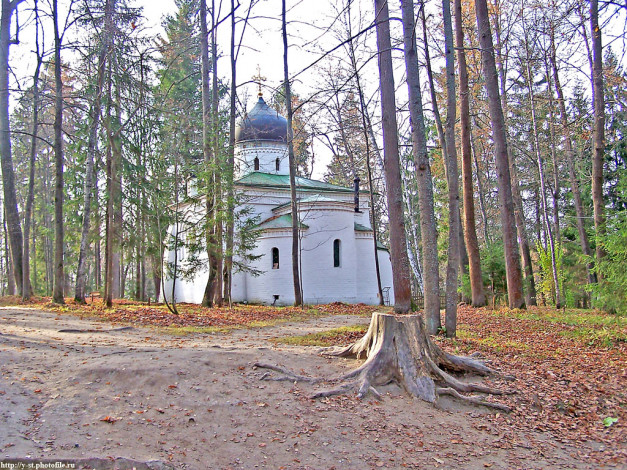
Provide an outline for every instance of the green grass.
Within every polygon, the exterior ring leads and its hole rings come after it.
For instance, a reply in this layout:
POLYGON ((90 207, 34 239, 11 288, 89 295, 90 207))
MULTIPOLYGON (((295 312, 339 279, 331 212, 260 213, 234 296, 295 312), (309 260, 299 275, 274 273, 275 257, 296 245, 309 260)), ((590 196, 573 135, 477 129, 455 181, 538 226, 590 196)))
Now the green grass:
POLYGON ((296 316, 279 318, 268 320, 260 320, 248 322, 244 324, 223 326, 183 326, 157 327, 161 332, 177 336, 184 336, 190 334, 205 334, 228 333, 235 330, 272 327, 280 324, 295 321, 303 321, 317 315, 298 315, 296 316))
POLYGON ((271 339, 275 343, 302 346, 330 346, 338 344, 341 340, 355 336, 360 336, 366 333, 369 325, 352 325, 305 335, 295 336, 288 336, 271 339))
MULTIPOLYGON (((575 340, 584 345, 610 348, 621 342, 627 342, 627 317, 613 314, 607 314, 594 309, 572 309, 558 310, 548 307, 533 307, 527 310, 501 310, 498 314, 522 320, 537 322, 538 327, 543 330, 551 328, 549 324, 556 324, 563 325, 559 328, 558 335, 575 340)), ((478 340, 473 337, 474 342, 478 340)))
POLYGON ((589 327, 580 327, 570 330, 561 331, 560 335, 577 340, 590 346, 599 345, 605 347, 610 348, 620 342, 627 342, 627 333, 625 332, 612 330, 606 327, 597 327, 593 328, 589 327))
POLYGON ((571 309, 561 310, 556 310, 547 308, 540 311, 534 308, 527 310, 516 310, 508 313, 516 318, 527 320, 543 321, 553 323, 561 323, 572 326, 595 327, 613 327, 622 328, 627 327, 627 317, 623 316, 608 314, 603 314, 596 310, 571 309))
POLYGON ((457 331, 457 338, 463 340, 470 340, 476 343, 493 349, 497 351, 501 351, 505 349, 510 349, 525 350, 530 349, 528 345, 521 342, 509 340, 505 340, 502 338, 498 338, 492 335, 489 335, 485 337, 481 337, 475 332, 460 327, 457 331))

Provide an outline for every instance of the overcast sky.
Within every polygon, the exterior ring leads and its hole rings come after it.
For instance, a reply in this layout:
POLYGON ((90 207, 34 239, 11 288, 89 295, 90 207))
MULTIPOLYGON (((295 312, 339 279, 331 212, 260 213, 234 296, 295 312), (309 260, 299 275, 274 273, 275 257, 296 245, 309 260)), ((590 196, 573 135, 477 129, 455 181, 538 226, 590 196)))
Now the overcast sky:
MULTIPOLYGON (((237 65, 239 96, 249 109, 256 99, 257 87, 250 82, 257 73, 257 66, 261 68, 261 75, 265 77, 266 96, 270 96, 273 89, 279 87, 283 79, 283 48, 281 30, 281 0, 259 0, 252 11, 251 20, 247 28, 237 65)), ((333 0, 288 0, 288 33, 290 37, 289 66, 292 77, 318 59, 323 51, 333 48, 340 42, 328 29, 335 16, 338 3, 333 0)), ((34 67, 34 29, 28 26, 31 2, 27 1, 20 4, 20 45, 12 46, 10 63, 15 77, 19 79, 21 87, 28 87, 34 67)), ((144 35, 153 36, 163 33, 162 22, 165 15, 176 13, 175 0, 127 0, 131 6, 143 6, 144 20, 140 26, 144 35)), ((230 45, 230 19, 219 28, 218 48, 222 57, 218 64, 218 73, 226 82, 230 81, 229 49, 230 45)), ((302 96, 306 96, 321 85, 322 75, 313 67, 298 76, 293 86, 295 91, 302 96)), ((604 46, 614 37, 622 34, 625 27, 624 16, 622 12, 613 22, 604 26, 604 46)), ((364 72, 364 81, 370 95, 377 95, 376 60, 371 60, 364 72)), ((316 165, 313 172, 318 178, 323 175, 330 157, 321 147, 316 146, 316 165)), ((362 27, 372 21, 372 1, 357 1, 352 8, 365 8, 359 14, 363 19, 362 27)), ((404 100, 405 88, 401 82, 403 65, 400 52, 396 50, 398 70, 397 81, 399 107, 404 100)), ((237 13, 238 18, 245 16, 251 0, 242 0, 237 13)), ((52 38, 50 18, 43 19, 49 49, 52 38)), ((439 16, 441 1, 430 1, 427 10, 439 16)), ((613 43, 613 50, 620 55, 625 49, 624 39, 613 43)), ((224 1, 220 18, 228 14, 231 1, 224 1)), ((441 46, 435 40, 429 45, 433 50, 441 46)), ((60 9, 67 8, 67 0, 60 0, 60 9)), ((398 3, 389 3, 394 16, 398 3)), ((71 51, 64 51, 65 60, 71 60, 71 51)), ((392 28, 398 30, 400 22, 392 20, 392 28)), ((586 70, 587 62, 583 61, 582 71, 586 70)), ((41 8, 50 8, 46 1, 41 8)), ((436 59, 435 68, 440 67, 436 59)))

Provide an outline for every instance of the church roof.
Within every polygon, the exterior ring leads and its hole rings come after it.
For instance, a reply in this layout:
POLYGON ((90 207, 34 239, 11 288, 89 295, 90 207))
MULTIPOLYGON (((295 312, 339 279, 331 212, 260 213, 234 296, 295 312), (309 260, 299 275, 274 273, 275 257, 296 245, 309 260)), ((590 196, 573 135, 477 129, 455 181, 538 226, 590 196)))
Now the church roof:
MULTIPOLYGON (((314 194, 302 198, 298 198, 298 204, 306 203, 325 202, 341 203, 352 206, 353 203, 348 201, 332 197, 328 197, 321 194, 314 194)), ((271 210, 276 211, 291 205, 291 202, 288 202, 278 205, 271 210)))
POLYGON ((361 224, 355 222, 354 225, 354 230, 360 232, 370 232, 374 231, 372 229, 361 224))
MULTIPOLYGON (((237 180, 235 184, 244 186, 278 188, 290 188, 289 175, 283 175, 258 172, 252 172, 237 180)), ((297 188, 303 190, 310 190, 334 192, 348 193, 352 193, 353 189, 335 185, 329 183, 296 176, 296 182, 297 188)))
MULTIPOLYGON (((292 227, 292 218, 291 214, 285 214, 278 216, 274 216, 267 219, 258 224, 255 228, 260 230, 275 229, 286 229, 292 227)), ((303 223, 299 223, 300 229, 308 229, 309 227, 303 223)))
POLYGON ((287 143, 287 120, 276 111, 267 105, 261 96, 258 101, 252 109, 246 113, 243 119, 238 123, 235 133, 235 139, 236 143, 248 141, 266 141, 287 143))

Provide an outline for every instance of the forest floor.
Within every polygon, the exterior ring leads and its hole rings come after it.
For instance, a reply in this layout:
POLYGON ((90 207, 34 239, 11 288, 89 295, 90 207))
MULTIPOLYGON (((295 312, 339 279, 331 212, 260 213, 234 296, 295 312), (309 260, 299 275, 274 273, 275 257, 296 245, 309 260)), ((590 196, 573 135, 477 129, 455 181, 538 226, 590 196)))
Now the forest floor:
POLYGON ((312 385, 258 380, 264 372, 251 367, 257 361, 275 363, 302 374, 331 377, 356 367, 358 361, 320 356, 320 345, 346 344, 363 334, 374 307, 335 304, 307 309, 238 306, 233 310, 181 305, 181 315, 173 316, 163 306, 121 302, 106 310, 96 300, 93 305, 56 307, 41 299, 26 305, 4 298, 0 303, 0 462, 18 458, 37 460, 81 459, 92 468, 112 468, 111 459, 120 467, 202 469, 250 468, 325 469, 411 468, 508 469, 625 468, 627 461, 627 318, 586 311, 558 311, 538 308, 521 311, 460 308, 458 339, 437 339, 445 349, 462 354, 478 351, 496 368, 517 378, 509 384, 483 379, 497 386, 513 388, 519 393, 497 398, 515 409, 507 415, 442 397, 437 407, 409 398, 394 384, 381 389, 382 400, 341 396, 313 401, 306 397, 315 389, 312 385))

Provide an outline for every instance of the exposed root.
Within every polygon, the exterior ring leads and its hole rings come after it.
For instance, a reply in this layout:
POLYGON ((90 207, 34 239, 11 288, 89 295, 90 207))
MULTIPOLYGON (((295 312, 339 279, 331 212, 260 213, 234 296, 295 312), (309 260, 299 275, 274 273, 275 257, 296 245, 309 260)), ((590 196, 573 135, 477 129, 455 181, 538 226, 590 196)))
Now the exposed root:
POLYGON ((448 387, 449 388, 437 388, 436 391, 438 396, 449 395, 461 400, 474 404, 484 406, 503 411, 508 413, 511 412, 511 408, 506 405, 498 403, 490 402, 483 400, 478 397, 472 396, 466 396, 461 394, 456 390, 452 388, 448 387))
POLYGON ((346 383, 339 386, 335 388, 327 390, 321 390, 314 393, 310 395, 310 399, 323 398, 344 394, 352 392, 358 388, 358 381, 353 381, 355 382, 346 383))
POLYGON ((359 341, 339 351, 322 353, 330 356, 365 358, 365 362, 359 367, 339 377, 326 379, 308 377, 296 374, 284 368, 270 364, 258 363, 254 367, 264 368, 282 374, 282 377, 270 378, 269 374, 264 374, 263 380, 286 380, 316 384, 327 383, 336 387, 315 392, 310 398, 328 397, 340 394, 355 393, 361 398, 371 394, 380 399, 382 395, 374 388, 393 382, 398 383, 409 395, 434 404, 438 396, 450 395, 473 404, 487 406, 504 411, 510 411, 508 406, 485 401, 475 396, 466 396, 461 394, 474 392, 496 395, 511 393, 479 384, 462 382, 444 370, 444 368, 455 372, 470 372, 482 375, 503 375, 473 357, 456 356, 444 352, 430 337, 426 332, 422 318, 418 315, 399 315, 383 314, 375 312, 373 316, 367 333, 359 341), (436 382, 444 387, 436 387, 436 382))
POLYGON ((276 365, 263 363, 258 362, 253 365, 253 368, 259 368, 268 369, 283 374, 283 377, 273 377, 266 373, 259 379, 263 380, 286 381, 298 382, 317 383, 324 381, 324 379, 318 378, 313 378, 296 374, 282 367, 276 365))

